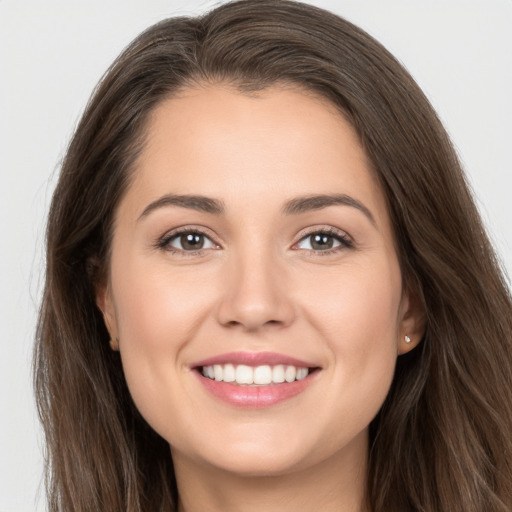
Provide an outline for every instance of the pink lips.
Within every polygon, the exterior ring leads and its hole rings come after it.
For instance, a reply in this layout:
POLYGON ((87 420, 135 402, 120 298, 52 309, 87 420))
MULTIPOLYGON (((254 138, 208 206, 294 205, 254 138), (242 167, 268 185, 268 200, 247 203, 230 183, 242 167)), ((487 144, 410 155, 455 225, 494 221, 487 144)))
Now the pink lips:
POLYGON ((223 364, 244 365, 256 367, 262 365, 291 365, 303 368, 315 368, 316 365, 295 358, 280 354, 268 352, 251 353, 245 352, 232 352, 206 359, 193 364, 194 372, 202 385, 210 394, 224 402, 236 407, 247 408, 265 408, 283 402, 301 393, 316 380, 318 372, 310 373, 306 378, 289 383, 274 384, 253 386, 249 385, 240 385, 213 380, 202 375, 200 370, 204 366, 211 366, 215 364, 223 364))
POLYGON ((192 367, 196 368, 204 366, 210 366, 216 364, 226 364, 230 363, 235 365, 242 364, 249 366, 269 365, 271 366, 281 364, 309 368, 317 366, 317 365, 285 355, 271 352, 259 352, 255 353, 245 352, 231 352, 206 359, 193 364, 192 367))

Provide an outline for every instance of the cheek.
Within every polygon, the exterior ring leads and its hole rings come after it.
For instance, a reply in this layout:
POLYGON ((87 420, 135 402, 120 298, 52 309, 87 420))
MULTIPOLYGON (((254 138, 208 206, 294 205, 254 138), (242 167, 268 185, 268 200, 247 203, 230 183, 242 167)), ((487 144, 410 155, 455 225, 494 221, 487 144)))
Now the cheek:
POLYGON ((158 430, 158 425, 166 423, 170 408, 177 409, 186 397, 185 392, 181 387, 180 375, 187 371, 181 356, 183 350, 195 336, 211 306, 214 286, 205 287, 203 283, 209 279, 199 271, 195 272, 171 273, 166 265, 150 264, 142 259, 119 258, 112 263, 112 288, 115 292, 114 298, 122 362, 127 383, 132 397, 140 412, 158 430))
POLYGON ((120 340, 127 350, 144 352, 147 358, 161 358, 161 352, 176 355, 181 345, 192 338, 204 317, 208 312, 215 297, 215 269, 196 266, 192 268, 172 269, 164 256, 158 255, 151 257, 136 254, 130 257, 120 256, 112 261, 112 287, 115 292, 114 297, 120 340))
POLYGON ((381 258, 381 260, 359 261, 355 264, 342 266, 327 272, 312 274, 301 279, 303 284, 301 294, 304 299, 304 312, 310 315, 309 319, 324 336, 335 344, 334 350, 360 351, 363 355, 370 347, 376 348, 380 346, 384 349, 391 336, 395 348, 397 342, 396 335, 399 322, 399 311, 401 299, 401 276, 398 264, 394 259, 381 258))
POLYGON ((320 281, 309 283, 309 288, 317 290, 316 294, 311 293, 304 309, 309 311, 309 321, 321 335, 328 347, 332 363, 328 369, 332 374, 332 386, 341 393, 326 394, 326 400, 331 400, 330 407, 341 415, 348 410, 353 411, 352 422, 366 426, 378 412, 388 392, 394 373, 398 349, 399 313, 401 298, 401 278, 398 264, 392 261, 385 260, 372 265, 359 265, 344 269, 335 275, 331 274, 320 281))

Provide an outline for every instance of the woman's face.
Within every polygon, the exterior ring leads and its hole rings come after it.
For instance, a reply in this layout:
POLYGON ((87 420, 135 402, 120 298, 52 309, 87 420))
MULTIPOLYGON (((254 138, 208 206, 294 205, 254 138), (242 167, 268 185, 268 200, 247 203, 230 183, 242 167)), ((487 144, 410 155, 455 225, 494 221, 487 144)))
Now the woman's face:
POLYGON ((381 407, 392 380, 397 355, 415 345, 416 325, 409 296, 404 290, 384 195, 372 175, 369 162, 351 125, 326 101, 297 89, 273 87, 250 96, 221 85, 186 90, 158 106, 150 120, 146 145, 139 158, 133 181, 118 209, 115 221, 109 284, 97 294, 112 336, 117 338, 127 382, 136 405, 149 424, 170 443, 174 459, 249 475, 286 473, 326 461, 361 461, 367 450, 367 427, 381 407), (406 346, 404 335, 414 339, 406 346))

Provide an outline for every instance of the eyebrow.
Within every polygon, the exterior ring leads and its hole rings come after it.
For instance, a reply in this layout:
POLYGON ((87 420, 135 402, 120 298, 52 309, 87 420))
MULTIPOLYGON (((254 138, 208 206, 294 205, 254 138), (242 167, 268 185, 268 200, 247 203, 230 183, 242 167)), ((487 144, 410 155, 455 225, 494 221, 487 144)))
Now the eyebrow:
MULTIPOLYGON (((285 215, 296 215, 337 205, 342 205, 355 208, 362 212, 371 222, 376 227, 376 221, 370 210, 362 203, 358 200, 345 194, 321 194, 295 198, 288 201, 283 207, 282 212, 285 215)), ((139 217, 138 221, 147 216, 153 211, 163 207, 174 206, 191 209, 210 214, 221 215, 225 212, 224 203, 219 200, 199 195, 188 195, 166 194, 148 205, 139 217)))
POLYGON ((355 208, 362 212, 371 222, 376 227, 376 221, 370 210, 362 203, 358 200, 350 196, 343 194, 323 194, 321 195, 314 195, 296 198, 291 200, 286 203, 283 209, 283 213, 286 215, 295 215, 311 211, 326 208, 335 205, 342 205, 355 208))
POLYGON ((153 211, 159 208, 170 206, 176 206, 195 210, 206 213, 219 215, 224 213, 224 206, 222 201, 198 195, 183 195, 169 194, 161 197, 148 205, 139 217, 138 221, 149 215, 153 211))

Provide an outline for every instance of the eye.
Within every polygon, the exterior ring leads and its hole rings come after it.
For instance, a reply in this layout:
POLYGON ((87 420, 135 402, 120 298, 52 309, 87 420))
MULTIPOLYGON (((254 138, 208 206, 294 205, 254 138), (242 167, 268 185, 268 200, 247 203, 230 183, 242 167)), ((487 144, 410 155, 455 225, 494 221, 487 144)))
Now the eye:
POLYGON ((198 231, 189 230, 173 234, 164 238, 159 245, 163 248, 170 250, 187 252, 198 251, 205 249, 215 249, 219 247, 207 236, 205 234, 198 231))
POLYGON ((336 232, 336 233, 329 231, 324 230, 311 233, 301 239, 295 246, 299 249, 326 252, 345 247, 353 247, 351 240, 346 236, 336 232))

